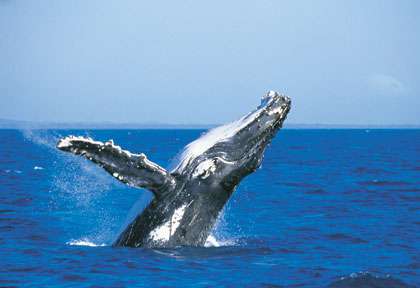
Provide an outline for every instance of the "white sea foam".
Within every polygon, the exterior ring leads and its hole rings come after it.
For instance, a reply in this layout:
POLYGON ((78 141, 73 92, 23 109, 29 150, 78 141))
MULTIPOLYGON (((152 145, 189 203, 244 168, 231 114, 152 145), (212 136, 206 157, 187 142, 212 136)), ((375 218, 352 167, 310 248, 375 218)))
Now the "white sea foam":
POLYGON ((102 247, 107 245, 103 243, 102 244, 98 244, 94 243, 88 239, 86 238, 81 238, 83 239, 74 240, 74 239, 67 242, 66 243, 67 245, 74 246, 80 246, 97 247, 102 247))
POLYGON ((203 245, 206 247, 215 247, 232 246, 236 246, 237 244, 237 242, 233 239, 225 239, 221 240, 220 238, 218 241, 214 235, 210 234, 206 240, 205 244, 203 245))
POLYGON ((40 166, 34 166, 34 168, 32 169, 37 170, 44 170, 44 168, 40 166))
POLYGON ((213 235, 209 235, 204 245, 206 247, 220 247, 220 243, 217 240, 213 235))
POLYGON ((221 211, 213 228, 212 231, 205 241, 204 247, 216 247, 233 246, 237 246, 241 244, 240 237, 241 239, 241 232, 238 226, 236 230, 232 235, 231 227, 232 229, 232 224, 226 223, 225 216, 226 212, 229 208, 225 206, 221 211), (226 229, 229 227, 230 229, 226 229))

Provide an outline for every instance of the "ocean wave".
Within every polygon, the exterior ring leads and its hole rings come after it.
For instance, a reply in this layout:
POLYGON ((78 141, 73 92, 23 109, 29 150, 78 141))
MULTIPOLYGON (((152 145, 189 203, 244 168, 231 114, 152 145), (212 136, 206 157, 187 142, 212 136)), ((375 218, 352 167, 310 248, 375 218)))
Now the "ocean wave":
POLYGON ((3 172, 8 174, 9 173, 21 174, 24 172, 20 170, 6 169, 4 170, 3 171, 3 172))
POLYGON ((381 180, 375 179, 371 181, 364 181, 358 182, 359 185, 366 186, 406 186, 411 184, 411 183, 404 181, 395 181, 381 180))
POLYGON ((327 288, 392 288, 415 288, 415 286, 409 285, 405 283, 398 279, 394 278, 389 275, 383 277, 374 275, 369 272, 360 272, 356 273, 353 273, 348 276, 342 277, 338 280, 330 284, 327 288))

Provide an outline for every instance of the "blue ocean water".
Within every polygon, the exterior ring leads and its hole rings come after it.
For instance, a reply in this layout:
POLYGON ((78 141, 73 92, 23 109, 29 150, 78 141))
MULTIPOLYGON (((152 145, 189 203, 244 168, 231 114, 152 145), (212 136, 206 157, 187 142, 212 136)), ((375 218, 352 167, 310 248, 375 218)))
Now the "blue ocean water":
POLYGON ((87 135, 99 140, 114 139, 115 143, 133 152, 143 152, 152 160, 166 167, 185 145, 204 132, 200 130, 98 130, 86 131, 0 130, 0 286, 121 287, 324 287, 357 287, 339 285, 340 278, 355 279, 360 271, 388 279, 399 279, 409 285, 420 287, 420 130, 281 130, 266 152, 262 167, 243 181, 225 208, 213 233, 219 247, 156 249, 115 248, 110 245, 124 227, 152 198, 149 192, 124 186, 94 165, 83 159, 58 151, 54 147, 58 137, 70 134, 87 135))

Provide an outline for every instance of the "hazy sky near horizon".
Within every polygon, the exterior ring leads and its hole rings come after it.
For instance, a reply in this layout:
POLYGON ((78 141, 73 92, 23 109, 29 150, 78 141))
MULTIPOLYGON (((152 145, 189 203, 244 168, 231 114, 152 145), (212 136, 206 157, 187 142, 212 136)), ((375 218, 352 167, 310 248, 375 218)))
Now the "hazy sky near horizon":
POLYGON ((293 104, 288 123, 363 124, 420 124, 420 30, 420 1, 264 1, 51 1, 28 1, 0 0, 0 118, 36 121, 82 122, 87 121, 182 123, 187 124, 220 123, 233 120, 257 106, 263 93, 269 89, 284 92, 292 98, 293 104))

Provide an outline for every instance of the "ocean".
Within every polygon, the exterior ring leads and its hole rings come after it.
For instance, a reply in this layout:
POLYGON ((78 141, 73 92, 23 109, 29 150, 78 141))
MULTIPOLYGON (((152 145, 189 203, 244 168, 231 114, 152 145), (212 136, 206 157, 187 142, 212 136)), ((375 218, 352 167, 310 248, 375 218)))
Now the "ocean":
POLYGON ((71 134, 88 136, 101 141, 113 139, 115 143, 132 152, 143 152, 153 161, 167 168, 184 146, 201 135, 203 130, 0 130, 0 287, 146 287, 420 287, 420 130, 355 129, 281 130, 267 150, 261 168, 246 178, 240 185, 221 214, 207 247, 183 247, 168 249, 152 249, 112 247, 112 243, 127 224, 151 199, 151 192, 125 186, 88 161, 55 149, 55 144, 59 137, 71 134), (375 282, 386 286, 367 286, 375 282))

